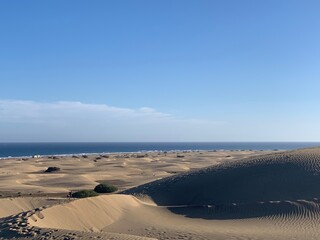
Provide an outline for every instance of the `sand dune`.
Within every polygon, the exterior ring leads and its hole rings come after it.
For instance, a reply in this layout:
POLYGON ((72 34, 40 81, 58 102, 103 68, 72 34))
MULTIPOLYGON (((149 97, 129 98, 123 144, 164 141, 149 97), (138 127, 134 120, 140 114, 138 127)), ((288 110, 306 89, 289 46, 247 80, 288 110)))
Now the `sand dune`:
MULTIPOLYGON (((113 239, 126 240, 135 239, 139 240, 148 239, 239 240, 285 240, 289 239, 302 240, 320 240, 320 187, 320 148, 312 148, 264 155, 224 161, 209 167, 174 175, 126 190, 119 194, 104 195, 97 197, 78 200, 26 212, 7 218, 6 223, 14 222, 15 231, 24 233, 25 238, 40 239, 113 239)), ((178 165, 182 163, 177 160, 177 165, 172 165, 171 170, 192 165, 178 165)), ((17 202, 22 205, 21 210, 34 207, 17 202)), ((170 162, 165 161, 162 168, 170 168, 170 162)), ((147 162, 162 161, 160 156, 159 159, 152 158, 147 162)), ((126 165, 132 165, 129 160, 126 165)))
POLYGON ((253 203, 275 201, 293 201, 301 199, 306 199, 310 200, 320 197, 320 148, 309 149, 273 154, 250 158, 238 161, 229 162, 195 171, 169 177, 153 182, 125 191, 124 193, 137 195, 141 194, 145 194, 152 198, 159 205, 169 206, 176 205, 201 205, 243 203, 253 203))
POLYGON ((31 198, 26 197, 22 198, 10 198, 0 199, 0 218, 3 218, 12 215, 27 211, 44 206, 46 206, 56 204, 61 202, 61 200, 52 198, 53 199, 35 198, 31 198))
POLYGON ((89 199, 78 200, 73 202, 48 208, 28 218, 29 224, 42 228, 54 228, 75 231, 110 233, 127 233, 129 237, 133 235, 163 239, 287 239, 319 239, 320 233, 320 202, 317 198, 320 194, 318 187, 320 182, 319 172, 320 156, 320 149, 315 148, 268 155, 230 162, 199 170, 173 176, 124 191, 125 194, 132 194, 140 198, 122 194, 101 196, 89 199), (141 200, 151 197, 155 203, 145 202, 141 200))
POLYGON ((61 156, 54 158, 45 157, 32 159, 32 158, 1 159, 0 180, 0 196, 18 196, 17 192, 24 196, 44 194, 60 193, 60 196, 64 196, 70 191, 74 191, 82 189, 90 189, 97 185, 99 181, 106 181, 114 183, 121 189, 125 189, 140 185, 151 181, 178 173, 184 172, 190 169, 201 168, 220 163, 222 161, 231 160, 225 156, 238 159, 244 158, 250 156, 268 153, 268 151, 218 151, 216 152, 189 152, 183 153, 184 158, 177 158, 177 153, 173 152, 165 153, 160 153, 154 152, 138 158, 136 154, 88 155, 85 159, 81 156, 74 157, 70 156, 61 156), (60 167, 62 171, 51 173, 43 172, 50 166, 60 167))
MULTIPOLYGON (((240 219, 235 218, 231 220, 230 215, 228 219, 223 221, 217 219, 205 220, 202 216, 198 218, 191 218, 172 213, 171 209, 149 204, 145 204, 132 196, 118 195, 110 195, 88 199, 78 200, 72 203, 67 204, 46 209, 37 214, 35 214, 29 218, 29 223, 33 226, 44 228, 50 228, 63 229, 65 232, 77 230, 82 232, 107 233, 125 233, 129 234, 125 239, 129 239, 132 235, 148 237, 152 237, 158 239, 317 239, 320 233, 319 228, 319 202, 308 202, 304 201, 280 203, 273 202, 259 207, 255 206, 241 206, 237 209, 234 209, 237 214, 243 214, 256 211, 260 213, 267 211, 273 214, 263 217, 252 217, 240 219)), ((190 213, 198 212, 198 208, 185 206, 181 209, 190 213)), ((221 208, 217 210, 222 215, 231 214, 227 208, 221 208)), ((211 209, 206 209, 208 215, 216 212, 211 209)), ((204 213, 203 209, 200 209, 200 213, 204 213)))
POLYGON ((108 196, 101 196, 93 198, 77 200, 66 205, 60 205, 43 210, 40 216, 36 214, 29 219, 29 222, 33 225, 44 228, 53 228, 85 231, 94 232, 99 232, 108 225, 112 224, 125 215, 128 210, 139 206, 139 202, 131 196, 123 195, 110 195, 108 196))

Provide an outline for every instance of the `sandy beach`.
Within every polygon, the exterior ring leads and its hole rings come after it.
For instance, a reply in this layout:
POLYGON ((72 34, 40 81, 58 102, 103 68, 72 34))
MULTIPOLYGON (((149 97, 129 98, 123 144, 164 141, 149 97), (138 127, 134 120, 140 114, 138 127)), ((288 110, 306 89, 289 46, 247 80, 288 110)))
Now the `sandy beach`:
POLYGON ((318 187, 320 183, 320 147, 290 151, 209 151, 161 152, 76 156, 66 156, 23 159, 19 158, 1 159, 0 184, 1 200, 0 216, 1 220, 0 239, 101 239, 214 239, 222 240, 249 239, 319 239, 320 233, 320 204, 318 187), (86 189, 92 189, 102 181, 118 186, 118 192, 84 199, 67 198, 68 192, 86 189), (48 167, 59 167, 60 171, 48 173, 45 172, 48 167))

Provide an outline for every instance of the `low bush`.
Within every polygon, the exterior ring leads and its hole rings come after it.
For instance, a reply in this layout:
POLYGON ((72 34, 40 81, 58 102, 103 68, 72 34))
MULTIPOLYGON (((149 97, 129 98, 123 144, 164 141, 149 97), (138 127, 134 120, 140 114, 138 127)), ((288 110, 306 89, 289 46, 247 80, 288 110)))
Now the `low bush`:
POLYGON ((82 191, 75 192, 70 195, 74 198, 84 198, 98 196, 98 193, 92 190, 80 190, 82 191))
POLYGON ((102 184, 97 185, 94 189, 95 192, 100 193, 111 193, 116 191, 119 189, 116 186, 105 183, 100 183, 102 184))

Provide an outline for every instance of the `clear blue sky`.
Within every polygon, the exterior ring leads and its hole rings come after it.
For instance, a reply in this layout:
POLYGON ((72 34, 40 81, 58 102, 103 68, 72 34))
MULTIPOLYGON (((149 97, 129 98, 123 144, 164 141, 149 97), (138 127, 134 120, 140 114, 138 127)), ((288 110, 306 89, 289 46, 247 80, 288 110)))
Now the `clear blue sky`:
POLYGON ((320 2, 316 0, 270 0, 266 1, 248 0, 197 0, 191 1, 185 0, 85 1, 79 0, 25 1, 5 0, 0 3, 0 141, 228 141, 320 141, 320 2))

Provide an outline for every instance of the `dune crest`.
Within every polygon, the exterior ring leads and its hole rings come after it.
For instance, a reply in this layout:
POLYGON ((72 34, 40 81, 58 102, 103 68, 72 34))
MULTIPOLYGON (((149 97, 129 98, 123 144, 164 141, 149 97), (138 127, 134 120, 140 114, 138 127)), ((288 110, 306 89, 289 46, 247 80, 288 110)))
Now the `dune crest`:
POLYGON ((320 148, 313 148, 266 155, 225 163, 195 171, 169 177, 139 186, 123 192, 123 194, 146 195, 152 198, 157 204, 162 206, 185 205, 201 205, 246 204, 274 201, 294 201, 303 199, 310 200, 320 197, 320 148))
POLYGON ((106 196, 100 196, 93 198, 83 199, 77 200, 67 204, 59 205, 43 210, 40 215, 36 214, 29 218, 29 224, 42 228, 50 228, 65 229, 95 232, 101 231, 104 227, 113 223, 123 216, 126 210, 137 207, 141 204, 134 197, 126 195, 110 195, 106 196))
POLYGON ((60 200, 58 199, 52 199, 49 201, 48 199, 40 198, 32 198, 25 197, 23 198, 8 198, 0 199, 0 207, 1 205, 0 212, 0 218, 8 217, 8 216, 20 213, 21 212, 27 211, 40 207, 50 204, 54 204, 56 202, 60 202, 60 200))

